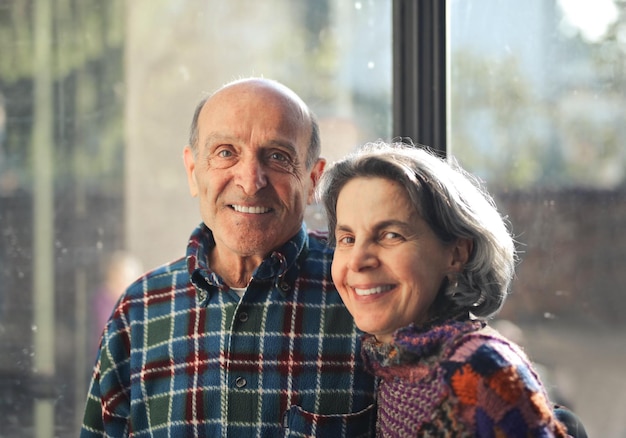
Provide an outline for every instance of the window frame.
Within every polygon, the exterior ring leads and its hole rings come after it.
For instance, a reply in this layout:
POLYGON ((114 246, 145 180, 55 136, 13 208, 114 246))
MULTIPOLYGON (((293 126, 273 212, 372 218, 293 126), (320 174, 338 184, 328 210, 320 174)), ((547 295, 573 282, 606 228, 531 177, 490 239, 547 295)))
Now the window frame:
POLYGON ((393 117, 392 136, 412 139, 414 143, 423 144, 445 155, 447 147, 447 85, 448 81, 446 25, 447 0, 393 0, 392 11, 392 48, 393 66, 392 105, 393 117))

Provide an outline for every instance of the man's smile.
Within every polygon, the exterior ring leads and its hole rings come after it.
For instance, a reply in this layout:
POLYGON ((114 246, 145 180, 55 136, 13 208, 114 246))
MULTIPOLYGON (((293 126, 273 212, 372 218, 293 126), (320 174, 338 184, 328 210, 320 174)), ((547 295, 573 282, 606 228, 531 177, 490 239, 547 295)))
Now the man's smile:
POLYGON ((251 206, 245 206, 233 204, 229 206, 236 211, 241 213, 256 214, 261 214, 270 212, 272 209, 267 207, 251 206))

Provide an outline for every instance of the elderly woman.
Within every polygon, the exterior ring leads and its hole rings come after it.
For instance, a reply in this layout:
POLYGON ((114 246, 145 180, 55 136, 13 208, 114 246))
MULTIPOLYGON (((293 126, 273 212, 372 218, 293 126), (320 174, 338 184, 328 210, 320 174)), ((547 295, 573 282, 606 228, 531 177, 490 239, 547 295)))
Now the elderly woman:
POLYGON ((567 436, 563 425, 556 420, 544 388, 526 356, 518 347, 487 326, 485 320, 497 313, 503 304, 514 272, 516 257, 514 242, 492 200, 467 173, 424 150, 402 144, 374 143, 330 167, 322 178, 320 193, 328 215, 330 242, 336 246, 331 275, 358 328, 364 331, 363 354, 372 372, 379 378, 377 435, 385 437, 445 436, 450 437, 567 436))

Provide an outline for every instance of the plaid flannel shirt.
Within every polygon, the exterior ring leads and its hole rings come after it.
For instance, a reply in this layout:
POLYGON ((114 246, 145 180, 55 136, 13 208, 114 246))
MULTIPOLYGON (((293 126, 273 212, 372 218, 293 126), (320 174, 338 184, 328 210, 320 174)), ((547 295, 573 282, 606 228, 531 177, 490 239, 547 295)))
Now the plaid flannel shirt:
POLYGON ((296 236, 265 259, 257 269, 241 300, 208 266, 207 255, 214 246, 212 232, 203 224, 191 235, 186 257, 157 269, 133 283, 120 300, 105 329, 87 400, 81 437, 121 436, 144 437, 226 437, 324 436, 329 437, 371 437, 375 428, 374 378, 364 370, 360 354, 359 334, 330 279, 332 252, 319 237, 307 231, 304 225, 296 236))

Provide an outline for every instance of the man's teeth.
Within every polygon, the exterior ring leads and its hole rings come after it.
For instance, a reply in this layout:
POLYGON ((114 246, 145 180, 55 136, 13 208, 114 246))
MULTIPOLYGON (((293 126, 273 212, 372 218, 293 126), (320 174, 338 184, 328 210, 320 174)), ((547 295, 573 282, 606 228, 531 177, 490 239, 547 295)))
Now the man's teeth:
POLYGON ((390 284, 385 286, 380 286, 372 288, 366 289, 354 288, 356 294, 360 296, 366 296, 380 293, 385 292, 393 288, 390 284))
POLYGON ((252 207, 236 205, 232 205, 232 207, 235 211, 243 213, 258 214, 266 213, 270 211, 270 209, 265 207, 252 207))

